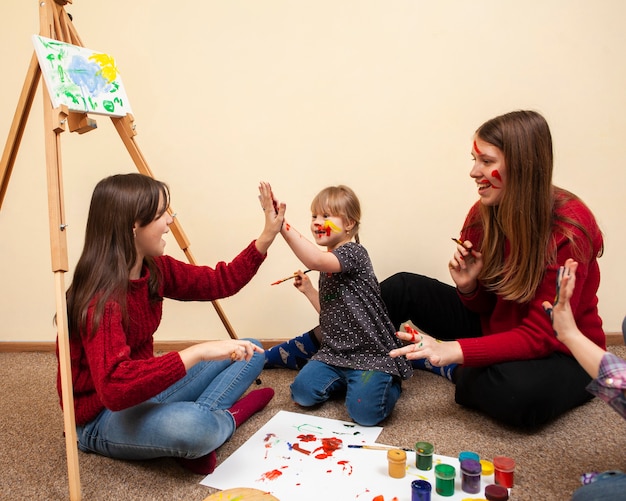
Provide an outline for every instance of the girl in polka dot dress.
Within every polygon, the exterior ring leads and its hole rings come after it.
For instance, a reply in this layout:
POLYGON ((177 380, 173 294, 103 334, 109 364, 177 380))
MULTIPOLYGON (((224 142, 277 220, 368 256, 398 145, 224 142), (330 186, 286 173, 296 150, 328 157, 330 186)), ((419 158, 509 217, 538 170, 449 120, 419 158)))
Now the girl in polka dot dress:
POLYGON ((318 293, 304 271, 296 271, 294 286, 307 297, 319 314, 322 339, 319 350, 297 375, 290 388, 293 401, 304 407, 318 405, 335 396, 345 396, 346 408, 351 418, 360 425, 375 426, 390 415, 401 393, 401 381, 412 376, 412 367, 404 357, 390 358, 389 352, 403 344, 395 335, 396 330, 389 318, 380 294, 380 287, 367 251, 360 243, 358 234, 361 215, 360 203, 354 192, 347 186, 340 185, 323 189, 313 200, 311 206, 312 213, 311 230, 315 243, 307 239, 285 221, 281 233, 288 245, 307 268, 320 272, 318 293))

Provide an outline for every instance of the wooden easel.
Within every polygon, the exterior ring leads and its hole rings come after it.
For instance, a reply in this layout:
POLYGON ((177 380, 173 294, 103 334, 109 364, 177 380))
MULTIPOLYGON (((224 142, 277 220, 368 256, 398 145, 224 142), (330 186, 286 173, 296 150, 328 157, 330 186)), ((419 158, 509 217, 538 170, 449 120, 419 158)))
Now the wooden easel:
MULTIPOLYGON (((82 134, 95 129, 97 123, 85 113, 71 112, 64 106, 54 109, 48 92, 43 91, 45 142, 52 268, 55 278, 56 312, 65 436, 70 499, 79 501, 81 497, 70 356, 64 274, 69 270, 64 210, 60 134, 66 130, 82 134)), ((0 163, 0 209, 4 199, 12 170, 41 75, 41 70, 34 51, 0 163)), ((70 0, 38 0, 41 36, 79 46, 83 45, 64 7, 70 0)), ((154 177, 134 139, 136 134, 132 115, 110 118, 140 173, 154 177)), ((189 242, 179 223, 175 217, 170 229, 190 263, 196 263, 189 249, 189 242)), ((236 334, 218 302, 212 301, 214 307, 231 338, 237 339, 236 334)))

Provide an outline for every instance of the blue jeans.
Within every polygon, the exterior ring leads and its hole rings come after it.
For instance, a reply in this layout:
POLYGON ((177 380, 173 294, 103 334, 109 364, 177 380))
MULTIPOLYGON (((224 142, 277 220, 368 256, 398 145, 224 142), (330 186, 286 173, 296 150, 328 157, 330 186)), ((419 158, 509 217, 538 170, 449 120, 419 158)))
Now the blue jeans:
POLYGON ((357 423, 364 426, 375 426, 390 415, 401 393, 401 383, 399 379, 379 371, 367 371, 336 367, 315 360, 311 360, 300 370, 290 387, 293 401, 302 406, 307 407, 319 404, 335 396, 345 394, 346 407, 349 415, 357 423))
POLYGON ((599 474, 597 478, 592 482, 577 489, 573 494, 572 501, 593 501, 616 500, 622 500, 626 499, 626 473, 617 470, 615 471, 609 471, 599 474))
MULTIPOLYGON (((184 377, 156 396, 140 404, 121 411, 104 410, 92 421, 86 425, 77 427, 78 445, 82 451, 98 453, 113 458, 132 460, 143 460, 161 457, 182 457, 190 459, 201 457, 216 449, 231 437, 235 429, 235 420, 228 410, 242 395, 263 370, 264 354, 255 353, 251 360, 232 363, 228 360, 220 361, 201 362, 190 368, 184 377)), ((249 339, 254 343, 260 346, 260 341, 249 339)))

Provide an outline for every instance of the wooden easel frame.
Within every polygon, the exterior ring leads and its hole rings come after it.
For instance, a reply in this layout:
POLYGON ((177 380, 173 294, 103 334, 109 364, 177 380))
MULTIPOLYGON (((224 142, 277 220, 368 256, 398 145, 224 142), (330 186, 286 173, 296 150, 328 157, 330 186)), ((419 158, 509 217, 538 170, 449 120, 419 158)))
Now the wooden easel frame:
MULTIPOLYGON (((55 278, 56 312, 61 383, 70 499, 81 500, 81 494, 70 355, 64 275, 69 270, 64 207, 60 135, 67 128, 72 132, 84 133, 96 129, 96 122, 85 113, 71 112, 64 106, 54 109, 48 92, 43 91, 46 162, 52 268, 55 278)), ((41 71, 36 54, 33 53, 0 164, 0 209, 4 199, 19 147, 41 75, 41 71)), ((79 46, 83 45, 64 6, 73 0, 38 0, 41 36, 79 46)), ((154 177, 134 138, 136 134, 132 115, 110 118, 140 173, 154 177)), ((189 243, 177 217, 169 227, 190 263, 196 264, 189 248, 189 243)), ((236 334, 218 302, 213 300, 212 304, 231 338, 238 339, 236 334)))

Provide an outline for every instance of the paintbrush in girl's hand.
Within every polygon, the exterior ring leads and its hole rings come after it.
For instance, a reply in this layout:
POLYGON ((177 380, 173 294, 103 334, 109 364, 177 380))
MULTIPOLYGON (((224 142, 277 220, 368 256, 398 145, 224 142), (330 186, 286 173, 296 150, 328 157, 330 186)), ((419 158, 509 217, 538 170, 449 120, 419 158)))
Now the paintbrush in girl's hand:
MULTIPOLYGON (((290 276, 276 281, 271 284, 272 285, 276 285, 286 281, 289 280, 293 279, 298 276, 295 272, 294 274, 290 276)), ((308 269, 303 272, 306 274, 313 270, 308 269)))

